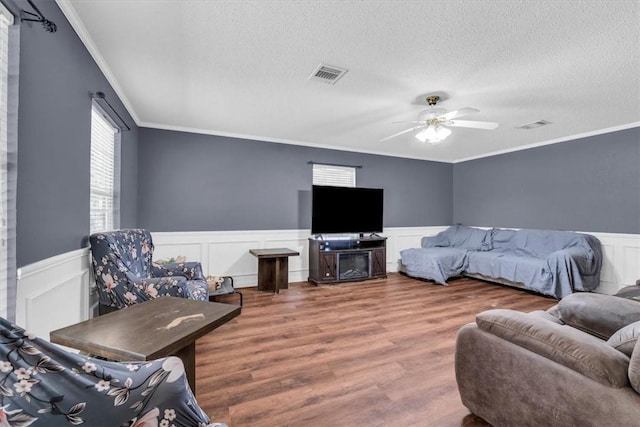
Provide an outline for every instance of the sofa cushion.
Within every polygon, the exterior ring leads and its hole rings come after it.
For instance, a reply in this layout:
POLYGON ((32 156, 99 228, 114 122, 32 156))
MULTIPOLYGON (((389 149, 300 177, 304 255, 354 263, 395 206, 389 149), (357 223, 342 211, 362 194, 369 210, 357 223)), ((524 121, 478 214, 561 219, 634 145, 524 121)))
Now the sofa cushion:
POLYGON ((609 346, 603 341, 595 337, 568 326, 555 323, 537 315, 530 315, 512 310, 496 309, 483 312, 476 316, 476 322, 479 328, 485 331, 567 367, 602 384, 617 388, 626 386, 629 382, 628 376, 629 358, 625 355, 609 346))
POLYGON ((606 343, 614 348, 630 357, 631 357, 637 340, 640 333, 640 320, 624 327, 615 332, 606 343))
POLYGON ((614 333, 625 326, 640 320, 640 303, 615 296, 591 293, 575 293, 564 298, 557 304, 561 320, 567 324, 605 340, 609 339, 614 333))
POLYGON ((487 230, 469 227, 462 225, 454 225, 432 237, 428 237, 422 241, 422 246, 426 248, 431 247, 452 247, 473 250, 484 251, 491 250, 491 230, 487 230))
MULTIPOLYGON (((555 317, 561 320, 560 317, 560 312, 558 306, 558 304, 556 304, 546 310, 546 312, 555 317)), ((561 323, 563 323, 562 320, 561 323)))
POLYGON ((590 250, 592 236, 582 234, 569 231, 525 229, 517 230, 512 230, 494 229, 492 236, 493 247, 499 249, 504 249, 521 256, 531 256, 539 258, 545 258, 554 252, 572 247, 580 247, 586 250, 590 250))
POLYGON ((528 315, 531 316, 546 320, 557 324, 562 325, 563 323, 559 318, 552 313, 547 310, 548 311, 539 310, 538 310, 528 313, 528 315))
POLYGON ((450 243, 454 246, 472 250, 485 251, 492 249, 491 242, 491 230, 485 230, 458 225, 460 226, 453 226, 457 228, 455 233, 449 237, 450 243))
POLYGON ((414 248, 406 249, 401 251, 401 257, 404 271, 409 275, 435 281, 446 286, 446 280, 451 277, 459 275, 463 271, 466 257, 466 250, 452 247, 444 247, 442 248, 414 248))
POLYGON ((638 393, 640 393, 640 344, 636 343, 630 361, 628 372, 629 381, 633 389, 638 393))
POLYGON ((469 252, 465 272, 472 274, 480 274, 488 277, 505 279, 509 281, 526 285, 539 284, 543 289, 547 287, 551 280, 544 260, 539 258, 531 257, 517 256, 511 253, 505 252, 488 251, 486 252, 469 252))
POLYGON ((492 232, 492 248, 496 250, 507 250, 511 251, 514 247, 513 243, 515 235, 517 232, 516 230, 508 229, 503 229, 493 228, 491 234, 492 232))
POLYGON ((433 236, 426 236, 421 239, 421 247, 424 248, 447 247, 451 246, 450 245, 449 240, 445 232, 441 232, 433 236))

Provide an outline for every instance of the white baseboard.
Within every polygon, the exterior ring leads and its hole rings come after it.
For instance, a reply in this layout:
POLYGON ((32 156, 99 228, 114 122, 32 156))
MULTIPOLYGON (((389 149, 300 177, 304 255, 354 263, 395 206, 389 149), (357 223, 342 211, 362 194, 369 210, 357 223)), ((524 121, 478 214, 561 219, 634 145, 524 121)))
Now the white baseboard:
MULTIPOLYGON (((252 248, 286 247, 300 252, 300 256, 289 258, 289 282, 306 281, 308 276, 308 246, 309 230, 259 230, 254 231, 176 232, 151 232, 155 246, 154 259, 161 259, 183 255, 190 261, 198 261, 202 263, 205 274, 233 276, 236 287, 248 287, 257 285, 257 259, 248 252, 252 248)), ((48 339, 50 331, 88 319, 92 312, 89 301, 92 285, 89 249, 85 248, 42 260, 19 269, 16 314, 16 323, 43 338, 48 339)), ((603 260, 601 283, 596 292, 613 294, 623 287, 634 284, 640 275, 640 235, 585 232, 595 236, 602 242, 603 260)), ((434 235, 448 227, 444 226, 432 227, 400 227, 386 228, 382 234, 387 238, 387 272, 398 272, 400 250, 419 246, 422 236, 434 235)))

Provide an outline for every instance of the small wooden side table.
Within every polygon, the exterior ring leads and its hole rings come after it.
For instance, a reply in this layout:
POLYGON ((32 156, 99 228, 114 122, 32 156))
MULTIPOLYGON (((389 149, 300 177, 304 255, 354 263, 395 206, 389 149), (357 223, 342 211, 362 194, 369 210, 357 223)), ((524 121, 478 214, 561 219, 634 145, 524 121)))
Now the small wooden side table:
POLYGON ((286 248, 273 248, 271 249, 251 249, 250 253, 258 258, 258 290, 263 291, 272 291, 277 294, 279 290, 288 288, 288 256, 298 256, 299 252, 286 248))

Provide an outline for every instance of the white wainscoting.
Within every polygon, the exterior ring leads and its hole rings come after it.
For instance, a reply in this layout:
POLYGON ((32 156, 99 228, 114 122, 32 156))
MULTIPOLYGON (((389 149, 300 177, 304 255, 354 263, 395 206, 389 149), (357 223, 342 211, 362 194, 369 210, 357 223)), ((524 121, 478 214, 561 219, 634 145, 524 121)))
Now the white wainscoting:
MULTIPOLYGON (((235 284, 239 287, 255 286, 257 282, 257 259, 248 252, 254 248, 285 247, 301 252, 299 257, 289 257, 289 281, 306 281, 308 274, 308 230, 259 230, 254 231, 196 232, 152 232, 155 248, 154 259, 161 259, 182 255, 191 261, 201 261, 205 274, 233 276, 235 284)), ((87 319, 94 313, 89 304, 93 285, 91 276, 89 251, 85 248, 43 260, 19 269, 16 316, 16 323, 47 340, 51 331, 87 319)), ((600 285, 595 292, 612 294, 624 286, 632 285, 640 276, 640 235, 586 232, 599 238, 602 244, 604 258, 600 285)), ((386 228, 382 234, 387 237, 387 272, 398 272, 399 252, 404 249, 419 246, 422 236, 434 235, 447 228, 443 227, 408 227, 386 228)))
POLYGON ((635 284, 636 280, 640 279, 640 235, 626 234, 602 233, 584 232, 593 235, 601 241, 603 256, 600 285, 595 291, 600 293, 613 294, 623 287, 635 284))
POLYGON ((88 319, 90 315, 89 297, 92 285, 90 277, 90 263, 89 248, 84 248, 36 262, 18 269, 17 286, 16 324, 48 341, 50 331, 88 319))
MULTIPOLYGON (((308 271, 308 230, 261 230, 255 231, 220 232, 187 232, 153 233, 155 248, 154 258, 166 258, 184 255, 189 260, 200 260, 206 274, 233 276, 238 287, 255 286, 257 282, 257 259, 248 253, 251 248, 286 247, 299 251, 301 256, 289 258, 289 281, 303 281, 307 279, 308 271)), ((634 284, 640 277, 640 235, 630 234, 598 233, 586 232, 595 236, 602 242, 603 260, 601 283, 596 292, 613 294, 623 287, 634 284)), ((448 227, 439 225, 438 227, 408 227, 386 228, 382 234, 387 237, 387 272, 397 272, 401 249, 420 247, 420 241, 423 236, 434 235, 448 227)))
MULTIPOLYGON (((155 249, 154 259, 165 259, 183 255, 189 261, 200 261, 206 275, 228 275, 234 277, 234 284, 238 287, 257 286, 257 259, 249 253, 250 249, 276 248, 285 247, 299 252, 301 256, 289 258, 289 280, 293 282, 298 281, 306 281, 308 276, 308 246, 309 230, 259 230, 255 231, 207 232, 152 232, 155 249)), ((447 227, 413 227, 411 228, 386 228, 382 234, 387 238, 387 271, 394 272, 398 270, 399 252, 406 248, 419 246, 421 238, 426 235, 434 235, 447 227)))

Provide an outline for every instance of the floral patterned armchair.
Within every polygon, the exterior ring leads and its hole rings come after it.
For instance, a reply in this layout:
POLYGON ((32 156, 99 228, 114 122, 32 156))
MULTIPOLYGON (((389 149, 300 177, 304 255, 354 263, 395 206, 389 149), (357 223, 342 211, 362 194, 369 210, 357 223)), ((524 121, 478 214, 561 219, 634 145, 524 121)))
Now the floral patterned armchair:
POLYGON ((166 426, 186 427, 227 426, 219 423, 212 423, 199 406, 187 383, 183 365, 178 357, 170 357, 144 362, 110 362, 76 354, 36 337, 0 317, 0 426, 64 426, 68 425, 149 427, 166 426))
POLYGON ((90 239, 93 267, 99 299, 99 309, 101 314, 164 295, 208 301, 208 286, 199 262, 185 262, 160 265, 152 263, 153 245, 150 231, 141 229, 124 229, 120 230, 91 234, 90 239))

